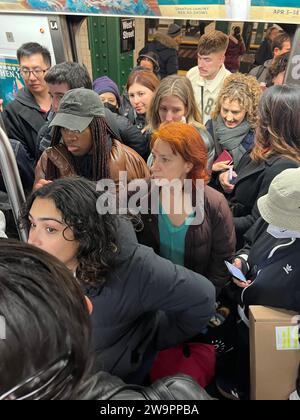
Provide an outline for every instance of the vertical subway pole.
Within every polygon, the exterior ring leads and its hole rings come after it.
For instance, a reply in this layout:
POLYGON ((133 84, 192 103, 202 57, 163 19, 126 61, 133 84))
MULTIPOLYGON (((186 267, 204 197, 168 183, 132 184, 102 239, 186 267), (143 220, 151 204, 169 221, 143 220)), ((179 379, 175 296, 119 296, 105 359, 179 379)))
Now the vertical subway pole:
POLYGON ((292 47, 290 54, 288 63, 285 75, 284 83, 287 84, 292 85, 296 85, 300 86, 300 25, 298 25, 296 32, 294 36, 292 47))
POLYGON ((21 241, 27 242, 27 233, 24 229, 19 227, 18 221, 20 210, 22 206, 25 201, 25 197, 16 161, 11 145, 4 130, 0 127, 0 166, 1 172, 11 206, 14 218, 17 228, 19 235, 21 241))

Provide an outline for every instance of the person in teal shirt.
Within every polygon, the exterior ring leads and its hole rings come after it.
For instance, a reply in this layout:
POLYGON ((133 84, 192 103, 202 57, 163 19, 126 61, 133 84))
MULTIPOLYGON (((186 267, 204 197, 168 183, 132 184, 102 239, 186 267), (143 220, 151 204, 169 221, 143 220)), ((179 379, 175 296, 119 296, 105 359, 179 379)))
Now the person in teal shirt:
POLYGON ((178 122, 169 122, 161 125, 152 137, 151 144, 153 159, 151 170, 153 180, 148 195, 151 200, 159 200, 156 214, 149 208, 148 214, 141 214, 143 229, 137 233, 139 242, 152 247, 159 255, 170 260, 174 263, 188 268, 207 277, 215 286, 218 294, 230 278, 224 260, 231 260, 235 251, 235 234, 232 215, 226 200, 222 194, 208 186, 209 174, 207 168, 207 148, 201 136, 196 128, 189 124, 178 122), (159 194, 153 195, 153 183, 159 190, 159 194))

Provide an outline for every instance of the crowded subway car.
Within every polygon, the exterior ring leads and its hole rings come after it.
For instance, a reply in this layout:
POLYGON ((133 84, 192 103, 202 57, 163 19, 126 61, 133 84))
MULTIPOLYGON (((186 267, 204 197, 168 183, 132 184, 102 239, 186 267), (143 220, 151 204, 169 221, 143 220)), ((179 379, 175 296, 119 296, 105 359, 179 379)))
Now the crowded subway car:
POLYGON ((300 291, 298 257, 300 249, 300 66, 299 8, 294 3, 270 2, 241 2, 238 10, 234 1, 192 5, 163 1, 90 2, 85 8, 63 2, 47 2, 47 9, 27 2, 10 10, 7 2, 0 5, 0 400, 46 399, 107 400, 192 400, 196 411, 200 400, 300 400, 300 354, 299 333, 300 291))

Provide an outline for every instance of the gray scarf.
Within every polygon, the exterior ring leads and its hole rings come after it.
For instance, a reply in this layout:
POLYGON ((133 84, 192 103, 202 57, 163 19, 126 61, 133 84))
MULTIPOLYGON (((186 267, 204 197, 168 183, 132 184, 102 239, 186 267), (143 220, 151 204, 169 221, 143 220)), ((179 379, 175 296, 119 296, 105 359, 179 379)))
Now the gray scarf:
POLYGON ((219 114, 215 122, 215 129, 216 139, 221 145, 223 150, 227 150, 233 158, 235 167, 237 165, 244 154, 245 154, 246 150, 241 144, 244 139, 250 130, 250 126, 246 119, 235 128, 229 128, 225 126, 223 119, 219 114))

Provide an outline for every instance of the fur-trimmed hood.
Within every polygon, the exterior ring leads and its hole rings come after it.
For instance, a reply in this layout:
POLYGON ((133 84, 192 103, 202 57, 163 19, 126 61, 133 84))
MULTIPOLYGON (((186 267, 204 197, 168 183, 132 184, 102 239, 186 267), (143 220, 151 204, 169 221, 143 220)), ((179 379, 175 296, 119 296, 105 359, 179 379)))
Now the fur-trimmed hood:
POLYGON ((156 32, 153 36, 153 40, 154 42, 156 41, 160 43, 161 43, 164 48, 162 49, 165 49, 165 47, 170 48, 177 50, 179 49, 179 46, 175 40, 175 39, 167 35, 160 32, 156 32))

